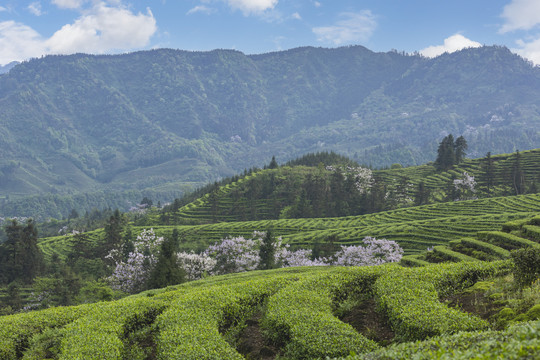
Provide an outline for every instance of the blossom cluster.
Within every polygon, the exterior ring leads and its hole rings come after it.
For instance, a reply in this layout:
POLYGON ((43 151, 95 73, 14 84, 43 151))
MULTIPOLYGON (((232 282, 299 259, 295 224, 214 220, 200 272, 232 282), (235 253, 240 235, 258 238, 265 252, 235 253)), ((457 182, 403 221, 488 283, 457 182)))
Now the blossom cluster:
POLYGON ((148 230, 144 229, 133 244, 135 249, 128 254, 127 260, 123 261, 121 257, 121 253, 120 249, 116 249, 111 252, 105 257, 114 261, 115 265, 115 269, 112 275, 107 279, 113 289, 119 290, 130 293, 138 292, 143 289, 144 285, 148 279, 150 273, 157 261, 160 247, 164 240, 163 237, 157 237, 152 228, 148 230))
POLYGON ((179 263, 186 273, 187 280, 195 280, 203 278, 206 275, 211 275, 213 271, 217 264, 217 260, 204 253, 202 254, 179 252, 177 256, 179 263))
POLYGON ((460 200, 473 199, 476 192, 475 185, 476 187, 476 182, 474 176, 469 175, 467 172, 463 172, 461 179, 454 179, 453 182, 455 188, 460 194, 460 200))
MULTIPOLYGON (((177 254, 178 263, 185 271, 188 280, 197 280, 209 275, 214 275, 248 271, 257 269, 261 261, 259 253, 266 232, 255 232, 251 238, 246 238, 242 236, 226 238, 210 246, 201 254, 182 252, 177 254)), ((294 251, 290 250, 288 244, 283 244, 282 237, 273 240, 274 252, 274 263, 279 267, 316 266, 369 266, 400 261, 404 251, 396 242, 383 239, 376 239, 372 237, 367 237, 362 240, 363 244, 356 246, 344 246, 332 256, 325 258, 313 258, 312 249, 298 249, 294 251)), ((108 278, 109 282, 114 289, 132 293, 142 290, 157 260, 160 246, 163 241, 163 237, 157 237, 152 229, 142 231, 134 243, 134 250, 128 256, 126 261, 122 260, 120 249, 112 250, 106 258, 111 259, 115 265, 115 269, 112 275, 108 278)))
POLYGON ((352 177, 354 180, 356 188, 360 194, 368 192, 372 186, 374 182, 373 174, 371 169, 362 167, 353 167, 349 166, 343 167, 326 166, 326 170, 335 172, 339 170, 345 179, 352 177))

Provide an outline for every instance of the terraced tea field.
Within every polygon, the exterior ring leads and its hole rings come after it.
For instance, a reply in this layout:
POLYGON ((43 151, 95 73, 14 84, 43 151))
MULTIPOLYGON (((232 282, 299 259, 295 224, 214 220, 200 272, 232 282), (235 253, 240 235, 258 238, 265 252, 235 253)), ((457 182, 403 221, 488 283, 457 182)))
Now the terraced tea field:
MULTIPOLYGON (((511 267, 507 261, 435 265, 419 268, 403 268, 394 264, 359 268, 327 267, 292 268, 267 271, 259 271, 215 277, 140 294, 117 301, 58 308, 0 317, 0 359, 149 359, 209 359, 280 358, 293 359, 342 358, 356 352, 355 359, 374 358, 380 354, 395 351, 395 347, 418 347, 421 343, 410 341, 425 340, 435 337, 470 331, 468 338, 453 343, 454 348, 472 337, 494 336, 486 320, 444 305, 439 299, 471 286, 480 279, 507 273, 511 267), (385 333, 385 339, 357 322, 346 322, 352 304, 356 304, 386 320, 379 323, 380 331, 385 333), (254 333, 263 334, 256 346, 252 337, 254 333), (248 348, 241 345, 247 342, 253 345, 248 348), (389 342, 402 345, 385 346, 389 342)), ((504 355, 511 341, 523 341, 522 345, 530 345, 525 341, 536 340, 533 347, 525 346, 521 354, 532 354, 540 349, 538 333, 519 328, 527 337, 507 337, 498 344, 499 350, 487 345, 477 350, 476 354, 504 355)), ((539 322, 529 322, 528 327, 539 328, 539 322)))
MULTIPOLYGON (((170 223, 192 223, 231 222, 249 219, 256 213, 258 218, 271 219, 276 217, 276 208, 287 201, 278 195, 267 199, 263 196, 254 196, 249 199, 240 195, 245 191, 244 186, 250 182, 259 182, 258 187, 290 181, 291 183, 280 186, 297 188, 301 185, 292 182, 311 174, 317 174, 318 168, 297 167, 293 168, 284 167, 277 169, 267 169, 252 173, 236 181, 221 187, 213 193, 205 195, 181 208, 174 214, 168 214, 170 223), (267 179, 272 176, 272 180, 267 179)), ((478 197, 488 197, 487 190, 486 159, 465 159, 462 163, 445 172, 437 172, 432 165, 422 165, 397 169, 377 170, 373 172, 374 176, 382 180, 385 185, 391 188, 404 179, 411 185, 407 190, 407 195, 413 199, 418 185, 422 181, 436 201, 444 201, 449 184, 456 178, 460 178, 464 172, 475 177, 477 184, 476 188, 478 197)), ((516 160, 516 153, 491 156, 492 161, 490 195, 511 195, 516 193, 512 185, 511 174, 516 160)), ((524 178, 529 185, 534 182, 540 183, 540 149, 520 152, 520 164, 524 178)), ((154 220, 159 223, 158 219, 154 220)))
MULTIPOLYGON (((337 244, 358 244, 366 235, 396 241, 403 247, 406 255, 419 254, 428 247, 447 244, 451 241, 466 237, 474 237, 478 231, 488 231, 501 228, 503 224, 509 221, 533 216, 540 211, 540 194, 525 195, 443 203, 407 208, 367 215, 341 218, 265 220, 255 221, 219 223, 206 225, 158 226, 153 227, 159 236, 169 236, 176 227, 182 239, 181 250, 191 250, 202 251, 209 245, 227 236, 250 236, 255 230, 262 231, 272 228, 276 236, 282 236, 285 242, 290 243, 292 247, 309 247, 318 242, 324 241, 330 236, 335 236, 337 244)), ((42 239, 39 244, 46 256, 50 257, 54 252, 64 258, 72 240, 69 236, 42 239)), ((103 236, 102 230, 87 233, 92 240, 97 241, 103 236)), ((144 227, 134 227, 132 232, 139 233, 144 227)))

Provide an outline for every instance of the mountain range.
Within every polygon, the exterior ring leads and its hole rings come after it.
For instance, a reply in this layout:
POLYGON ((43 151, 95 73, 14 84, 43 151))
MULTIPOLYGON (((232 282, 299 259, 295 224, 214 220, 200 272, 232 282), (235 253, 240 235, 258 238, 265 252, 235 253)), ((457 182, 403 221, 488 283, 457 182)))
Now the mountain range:
POLYGON ((432 59, 398 52, 375 53, 359 45, 332 49, 306 47, 258 55, 248 55, 232 50, 201 52, 162 49, 118 55, 91 55, 49 56, 20 63, 0 76, 0 197, 4 204, 26 196, 65 195, 102 192, 151 191, 156 195, 175 196, 209 181, 269 162, 273 154, 282 163, 307 152, 331 150, 344 154, 363 164, 380 167, 399 162, 403 165, 421 164, 434 159, 438 143, 446 134, 463 135, 469 143, 469 157, 480 157, 490 150, 494 154, 540 147, 540 69, 502 46, 489 46, 467 49, 432 59))

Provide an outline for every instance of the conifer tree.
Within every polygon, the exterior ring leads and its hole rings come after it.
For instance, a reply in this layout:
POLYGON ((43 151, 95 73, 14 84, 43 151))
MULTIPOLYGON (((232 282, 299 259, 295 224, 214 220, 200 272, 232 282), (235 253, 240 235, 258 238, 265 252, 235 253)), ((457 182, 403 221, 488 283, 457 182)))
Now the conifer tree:
POLYGON ((33 221, 30 219, 24 227, 14 219, 5 229, 7 239, 2 246, 2 257, 1 261, 3 266, 4 281, 10 282, 19 280, 25 283, 29 283, 42 272, 44 267, 43 256, 37 244, 37 231, 33 221))
POLYGON ((260 246, 259 253, 260 260, 258 268, 261 270, 266 270, 275 268, 275 244, 274 246, 275 241, 271 230, 267 230, 265 235, 260 246))
POLYGON ((269 163, 268 168, 269 169, 273 169, 278 168, 278 164, 275 158, 275 156, 272 156, 271 162, 269 163))
POLYGON ((454 144, 455 160, 455 164, 459 164, 464 160, 468 146, 468 145, 464 137, 460 135, 456 140, 454 144))
POLYGON ((517 149, 514 159, 514 162, 512 166, 511 177, 512 184, 516 195, 523 194, 525 191, 525 177, 523 169, 521 163, 521 155, 517 149))
POLYGON ((493 160, 491 156, 491 152, 488 152, 484 160, 484 174, 487 194, 489 198, 490 194, 491 196, 491 190, 494 185, 494 164, 493 160))
POLYGON ((174 249, 174 244, 172 239, 165 239, 161 245, 158 259, 150 275, 147 286, 150 289, 160 288, 181 283, 184 282, 186 274, 184 270, 179 265, 176 253, 174 249))

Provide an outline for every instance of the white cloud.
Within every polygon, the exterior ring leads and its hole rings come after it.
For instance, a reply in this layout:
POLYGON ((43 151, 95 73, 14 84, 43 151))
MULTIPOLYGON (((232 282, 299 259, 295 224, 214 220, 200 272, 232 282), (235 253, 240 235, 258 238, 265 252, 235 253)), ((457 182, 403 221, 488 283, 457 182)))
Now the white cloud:
POLYGON ((156 31, 156 22, 151 11, 147 8, 147 14, 134 14, 130 11, 122 7, 110 7, 103 3, 97 3, 90 12, 85 13, 72 24, 65 25, 46 41, 47 48, 53 53, 64 54, 78 52, 103 53, 113 50, 124 50, 141 47, 147 45, 151 37, 156 31))
POLYGON ((445 39, 443 45, 431 46, 421 50, 420 51, 421 54, 427 57, 435 57, 440 55, 444 53, 450 53, 466 48, 481 47, 482 45, 475 41, 469 39, 460 34, 455 34, 445 39))
POLYGON ((330 42, 336 45, 361 41, 365 41, 369 39, 377 26, 376 17, 370 10, 364 10, 357 13, 343 13, 340 15, 342 19, 332 26, 318 27, 313 28, 312 30, 317 36, 317 40, 323 42, 330 42))
POLYGON ((0 22, 0 50, 0 65, 4 65, 13 61, 20 61, 25 59, 42 55, 45 51, 44 41, 40 34, 28 26, 14 21, 7 21, 3 22, 0 22))
POLYGON ((540 24, 540 1, 536 0, 512 0, 511 3, 505 6, 501 17, 505 19, 505 22, 499 30, 500 33, 504 33, 516 30, 529 30, 540 24))
POLYGON ((293 19, 300 20, 302 19, 301 15, 297 12, 296 12, 292 14, 291 17, 293 19))
POLYGON ((322 5, 319 1, 314 1, 314 6, 318 8, 319 7, 322 5))
POLYGON ((264 11, 274 9, 277 4, 278 4, 278 0, 226 0, 230 7, 236 10, 240 10, 244 15, 244 16, 248 16, 254 14, 262 14, 264 11))
POLYGON ((198 5, 200 6, 196 6, 188 11, 187 14, 188 15, 194 14, 197 13, 211 14, 215 12, 216 10, 203 5, 198 5))
POLYGON ((531 61, 536 65, 540 65, 540 38, 532 41, 526 42, 522 40, 518 40, 517 43, 520 48, 514 49, 512 51, 527 59, 531 61))
POLYGON ((0 22, 0 64, 5 64, 14 61, 21 61, 32 57, 36 57, 47 54, 68 54, 80 52, 95 53, 101 53, 132 50, 146 46, 157 30, 156 21, 151 11, 148 8, 146 14, 139 13, 135 14, 123 6, 113 7, 108 5, 104 2, 95 2, 90 8, 81 12, 81 16, 71 24, 64 25, 49 38, 42 37, 37 31, 26 25, 12 21, 0 22))
POLYGON ((6 8, 2 6, 0 6, 0 12, 7 11, 7 8, 6 8))
POLYGON ((56 5, 60 8, 67 9, 77 9, 81 7, 87 1, 83 0, 52 0, 52 3, 56 5))
POLYGON ((41 3, 36 1, 28 5, 27 8, 32 14, 36 16, 40 16, 44 13, 42 13, 41 3))

